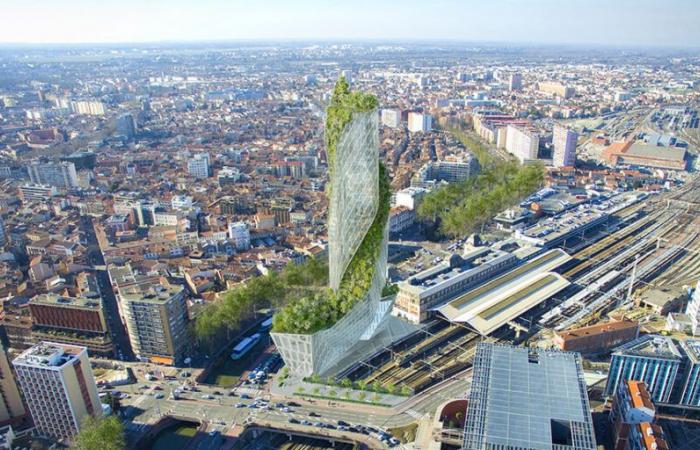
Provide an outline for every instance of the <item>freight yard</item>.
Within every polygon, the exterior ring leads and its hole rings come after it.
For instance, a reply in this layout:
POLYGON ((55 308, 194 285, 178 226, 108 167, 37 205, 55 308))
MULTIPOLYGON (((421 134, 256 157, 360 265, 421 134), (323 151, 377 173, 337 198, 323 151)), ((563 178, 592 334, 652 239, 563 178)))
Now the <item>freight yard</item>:
POLYGON ((369 385, 378 383, 389 390, 408 387, 414 394, 471 367, 477 343, 482 341, 519 343, 526 342, 531 346, 553 346, 552 339, 555 332, 608 321, 605 314, 613 310, 634 315, 637 320, 650 322, 655 318, 653 312, 633 307, 638 293, 653 288, 681 288, 696 283, 700 275, 700 229, 700 221, 692 212, 700 210, 700 180, 696 178, 675 190, 648 196, 640 196, 638 201, 624 203, 615 207, 604 222, 599 221, 600 214, 590 215, 598 222, 592 226, 582 222, 582 228, 565 239, 557 239, 557 252, 566 251, 570 257, 562 258, 557 264, 537 268, 537 259, 546 260, 552 251, 546 249, 511 270, 499 274, 447 302, 441 308, 432 308, 431 319, 423 323, 418 331, 350 367, 336 376, 338 380, 346 378, 369 385), (509 291, 513 279, 534 266, 538 273, 552 273, 566 282, 558 292, 537 291, 547 279, 541 277, 509 291), (470 303, 495 304, 472 314, 449 314, 450 308, 470 303), (505 315, 495 328, 480 329, 478 316, 494 316, 494 310, 505 315), (533 292, 541 294, 537 298, 527 297, 533 292))

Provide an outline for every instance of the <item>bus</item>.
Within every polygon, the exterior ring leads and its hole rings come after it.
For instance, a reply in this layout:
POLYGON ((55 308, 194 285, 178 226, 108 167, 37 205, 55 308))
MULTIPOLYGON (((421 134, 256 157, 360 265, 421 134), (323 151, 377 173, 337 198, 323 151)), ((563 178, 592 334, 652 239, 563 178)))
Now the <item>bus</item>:
POLYGON ((234 348, 231 354, 231 358, 234 360, 238 360, 244 356, 257 344, 260 339, 260 333, 256 333, 252 335, 241 340, 234 348))
POLYGON ((271 329, 273 323, 273 319, 272 316, 261 323, 259 330, 260 333, 265 332, 271 329))

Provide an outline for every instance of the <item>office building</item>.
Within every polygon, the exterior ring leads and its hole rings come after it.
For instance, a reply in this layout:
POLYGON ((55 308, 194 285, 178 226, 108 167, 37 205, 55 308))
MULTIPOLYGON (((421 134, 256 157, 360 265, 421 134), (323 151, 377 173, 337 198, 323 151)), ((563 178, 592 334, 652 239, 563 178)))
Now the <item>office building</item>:
POLYGON ((645 335, 635 340, 616 348, 612 355, 608 378, 604 395, 613 396, 623 381, 633 380, 644 382, 652 396, 653 402, 669 402, 680 367, 683 360, 682 355, 671 338, 657 335, 645 335))
POLYGON ((678 403, 685 406, 700 407, 700 340, 694 339, 687 339, 689 340, 679 341, 679 345, 686 359, 683 369, 683 373, 678 382, 677 390, 679 394, 678 403))
POLYGON ((5 425, 26 416, 26 410, 19 389, 6 352, 3 346, 0 344, 0 425, 5 425))
POLYGON ((229 238, 232 240, 235 247, 238 250, 244 251, 250 248, 250 232, 248 226, 245 222, 233 222, 229 224, 228 229, 229 238))
POLYGON ((486 281, 516 265, 519 261, 513 254, 499 251, 488 247, 482 247, 464 255, 464 258, 454 253, 450 258, 399 283, 399 291, 393 307, 392 314, 414 323, 421 323, 432 317, 436 308, 448 301, 462 294, 467 290, 486 281))
POLYGON ((86 348, 82 347, 46 342, 42 342, 25 351, 12 362, 17 375, 17 380, 25 399, 39 434, 58 441, 68 442, 77 434, 85 417, 89 415, 102 415, 102 409, 86 348))
POLYGON ((381 121, 384 126, 391 128, 398 128, 401 124, 401 111, 396 109, 383 109, 381 113, 381 121))
POLYGON ((511 91, 518 91, 522 89, 522 77, 521 73, 517 72, 513 72, 515 73, 511 73, 509 77, 508 88, 511 91))
POLYGON ((580 354, 574 353, 483 343, 478 343, 474 360, 472 382, 465 422, 463 450, 515 450, 525 449, 596 450, 596 441, 580 354))
POLYGON ((538 85, 538 89, 542 92, 548 94, 557 96, 565 99, 569 99, 575 95, 575 90, 573 87, 567 86, 557 82, 539 82, 538 85))
POLYGON ((106 321, 103 303, 100 297, 93 298, 83 297, 68 297, 50 293, 36 296, 30 300, 29 307, 33 321, 32 336, 35 341, 50 340, 63 344, 84 346, 88 349, 91 355, 97 356, 112 357, 115 352, 106 321))
POLYGON ((187 163, 187 169, 189 174, 194 177, 200 179, 208 178, 210 175, 210 157, 208 153, 197 153, 190 158, 187 163))
POLYGON ((37 184, 52 186, 65 189, 77 187, 78 181, 75 165, 71 162, 34 162, 29 165, 28 170, 31 182, 37 184))
POLYGON ((161 279, 159 284, 143 284, 133 285, 129 287, 119 288, 119 294, 121 306, 130 340, 134 353, 140 358, 156 363, 170 365, 179 364, 184 359, 188 346, 188 334, 187 330, 188 320, 187 308, 183 286, 169 284, 165 279, 161 279))
POLYGON ((533 128, 512 125, 508 125, 506 131, 505 149, 516 157, 522 162, 537 159, 540 139, 538 134, 533 128))
POLYGON ((426 113, 410 112, 408 114, 408 130, 411 132, 428 132, 432 130, 432 116, 426 113))
POLYGON ((555 125, 553 131, 553 167, 572 167, 575 165, 576 151, 576 146, 578 137, 577 133, 561 125, 555 125))

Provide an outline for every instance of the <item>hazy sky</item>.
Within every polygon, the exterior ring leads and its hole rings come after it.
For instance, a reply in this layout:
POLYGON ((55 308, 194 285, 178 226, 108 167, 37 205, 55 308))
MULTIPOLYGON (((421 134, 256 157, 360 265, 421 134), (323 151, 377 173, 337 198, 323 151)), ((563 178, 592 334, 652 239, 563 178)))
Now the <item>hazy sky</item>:
POLYGON ((17 0, 0 0, 0 43, 150 42, 154 41, 316 39, 442 40, 629 45, 700 46, 700 0, 344 0, 17 0))

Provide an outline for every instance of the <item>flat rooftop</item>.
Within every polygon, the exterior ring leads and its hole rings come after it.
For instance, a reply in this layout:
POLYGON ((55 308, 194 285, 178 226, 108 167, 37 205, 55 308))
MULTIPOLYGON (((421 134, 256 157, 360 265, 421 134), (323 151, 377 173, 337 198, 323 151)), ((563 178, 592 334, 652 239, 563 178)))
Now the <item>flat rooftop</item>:
POLYGON ((22 354, 13 360, 13 364, 41 368, 51 368, 49 367, 59 368, 79 357, 82 352, 86 351, 86 347, 48 342, 41 342, 23 352, 22 354))
POLYGON ((618 347, 614 350, 614 354, 650 357, 675 360, 681 361, 682 355, 670 337, 658 335, 644 335, 635 340, 618 347))
POLYGON ((555 448, 578 450, 594 450, 596 446, 592 420, 580 356, 576 353, 518 347, 507 345, 480 343, 474 360, 473 377, 465 426, 465 449, 504 448, 525 448, 533 450, 551 450, 555 448))
POLYGON ((569 261, 571 257, 561 249, 552 249, 515 269, 478 287, 438 308, 441 314, 451 321, 467 323, 483 336, 489 334, 568 286, 570 283, 560 275, 550 271, 569 261))
POLYGON ((630 320, 621 320, 617 321, 613 321, 590 326, 556 332, 563 340, 573 339, 585 336, 596 335, 603 333, 611 332, 633 328, 638 328, 638 323, 630 320))
POLYGON ((98 298, 76 297, 67 297, 55 294, 42 294, 36 296, 30 300, 29 304, 39 304, 60 307, 81 309, 102 310, 102 301, 98 298))

